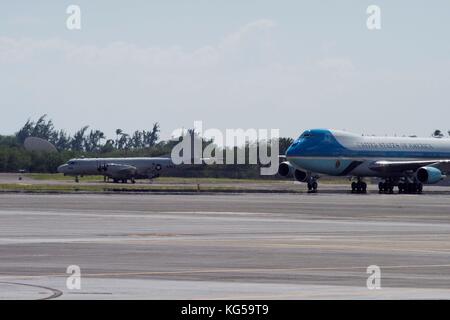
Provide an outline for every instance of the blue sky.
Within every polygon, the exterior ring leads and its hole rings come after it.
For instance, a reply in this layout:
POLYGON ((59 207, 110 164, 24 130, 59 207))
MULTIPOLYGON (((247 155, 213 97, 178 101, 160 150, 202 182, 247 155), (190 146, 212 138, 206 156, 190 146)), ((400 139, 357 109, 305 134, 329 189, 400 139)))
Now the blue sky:
POLYGON ((35 118, 46 112, 58 126, 72 132, 85 124, 102 129, 110 136, 117 127, 129 131, 149 128, 155 120, 161 123, 163 137, 168 137, 176 128, 193 126, 194 120, 203 120, 205 128, 279 128, 282 135, 297 136, 300 131, 313 127, 329 127, 370 134, 411 134, 428 135, 434 128, 449 129, 450 107, 450 42, 448 38, 450 27, 450 2, 446 1, 291 1, 96 1, 18 1, 0 3, 0 102, 2 110, 0 133, 14 133, 28 117, 35 118), (82 31, 69 31, 66 27, 66 7, 74 3, 81 7, 82 31), (382 30, 370 31, 366 28, 366 9, 371 3, 381 7, 382 30))

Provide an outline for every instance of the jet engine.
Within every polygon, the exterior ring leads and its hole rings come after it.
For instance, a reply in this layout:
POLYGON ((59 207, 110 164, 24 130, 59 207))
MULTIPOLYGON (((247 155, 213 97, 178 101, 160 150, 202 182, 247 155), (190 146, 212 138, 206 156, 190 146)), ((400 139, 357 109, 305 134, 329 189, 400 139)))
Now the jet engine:
POLYGON ((440 170, 434 167, 422 167, 417 170, 416 175, 417 178, 421 183, 426 184, 432 184, 436 183, 445 178, 445 177, 440 170))
POLYGON ((292 165, 288 162, 287 161, 279 164, 278 173, 281 176, 285 177, 289 177, 293 176, 295 170, 292 165))
POLYGON ((310 175, 306 172, 299 170, 295 170, 294 175, 295 179, 300 182, 306 182, 308 180, 309 176, 310 175))
POLYGON ((103 169, 105 173, 106 173, 110 176, 117 177, 130 177, 136 175, 137 169, 136 167, 130 165, 120 164, 106 164, 103 169))

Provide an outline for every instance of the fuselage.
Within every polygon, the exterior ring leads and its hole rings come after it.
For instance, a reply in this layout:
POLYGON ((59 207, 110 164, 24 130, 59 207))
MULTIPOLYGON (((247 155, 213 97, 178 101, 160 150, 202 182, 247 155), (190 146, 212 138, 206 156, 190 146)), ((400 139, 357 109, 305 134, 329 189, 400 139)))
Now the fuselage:
POLYGON ((286 153, 287 160, 297 169, 322 174, 337 176, 383 176, 380 172, 371 169, 371 164, 376 161, 387 160, 431 160, 450 159, 450 139, 444 138, 391 137, 371 136, 364 136, 337 130, 314 129, 305 131, 288 149, 286 153))
POLYGON ((161 170, 174 167, 174 166, 170 158, 144 157, 137 157, 133 158, 88 158, 72 159, 62 166, 58 167, 58 172, 63 173, 66 175, 80 176, 89 175, 103 175, 115 178, 147 178, 152 177, 161 170))

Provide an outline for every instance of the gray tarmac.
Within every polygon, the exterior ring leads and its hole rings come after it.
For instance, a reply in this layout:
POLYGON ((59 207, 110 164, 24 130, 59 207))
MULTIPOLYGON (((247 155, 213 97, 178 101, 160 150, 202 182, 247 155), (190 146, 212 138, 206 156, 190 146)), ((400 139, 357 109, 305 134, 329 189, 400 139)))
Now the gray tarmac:
POLYGON ((450 188, 440 187, 438 191, 428 191, 421 195, 380 195, 375 192, 357 196, 328 185, 326 192, 315 194, 256 194, 194 195, 122 194, 101 195, 79 194, 54 195, 38 194, 0 194, 0 299, 284 299, 385 299, 450 298, 450 188), (81 290, 71 290, 66 287, 68 265, 78 265, 81 269, 81 290), (378 265, 381 271, 381 289, 369 290, 366 285, 369 265, 378 265))

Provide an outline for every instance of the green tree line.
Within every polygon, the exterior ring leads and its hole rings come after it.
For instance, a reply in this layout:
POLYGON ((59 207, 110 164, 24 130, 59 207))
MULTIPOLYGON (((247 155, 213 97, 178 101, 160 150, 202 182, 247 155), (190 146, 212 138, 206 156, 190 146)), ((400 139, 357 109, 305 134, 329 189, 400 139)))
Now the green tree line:
MULTIPOLYGON (((137 130, 129 134, 120 129, 116 129, 114 138, 107 138, 103 131, 96 129, 92 129, 88 126, 83 126, 72 135, 63 130, 56 129, 52 120, 43 115, 36 121, 29 120, 13 135, 0 136, 0 172, 16 172, 20 170, 25 170, 31 172, 37 172, 52 173, 56 172, 58 166, 72 158, 81 157, 145 157, 170 156, 173 147, 179 142, 175 140, 164 141, 160 140, 160 127, 158 122, 153 123, 148 130, 137 130), (48 141, 56 147, 58 152, 48 153, 25 150, 23 144, 27 137, 38 137, 48 141)), ((255 178, 260 176, 259 165, 210 165, 208 166, 185 166, 172 170, 169 174, 173 176, 212 177, 255 178)), ((292 138, 279 138, 280 147, 279 154, 284 154, 287 148, 292 142, 292 138)), ((195 130, 187 130, 185 134, 192 137, 196 136, 195 130)), ((214 141, 201 138, 204 147, 214 141)), ((248 144, 242 148, 249 149, 250 145, 248 144)), ((235 147, 235 155, 239 148, 235 147)), ((226 153, 224 149, 224 156, 226 160, 226 153)))

